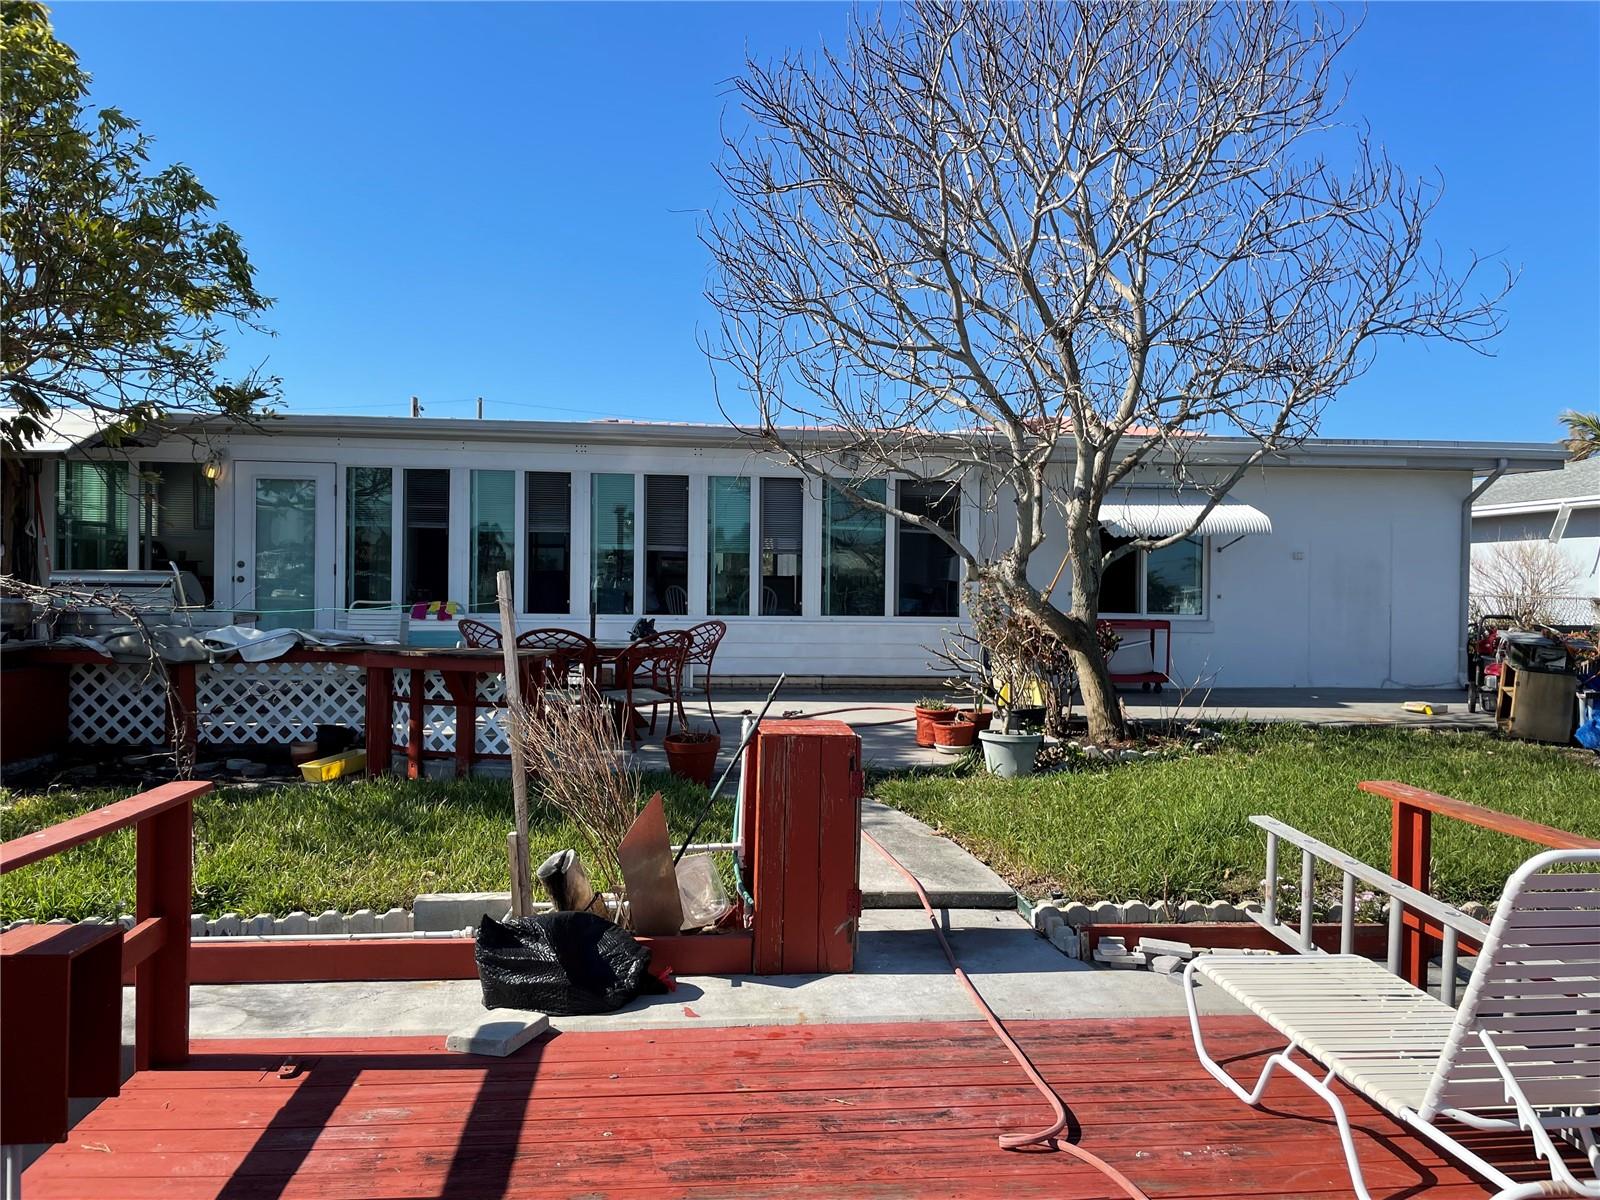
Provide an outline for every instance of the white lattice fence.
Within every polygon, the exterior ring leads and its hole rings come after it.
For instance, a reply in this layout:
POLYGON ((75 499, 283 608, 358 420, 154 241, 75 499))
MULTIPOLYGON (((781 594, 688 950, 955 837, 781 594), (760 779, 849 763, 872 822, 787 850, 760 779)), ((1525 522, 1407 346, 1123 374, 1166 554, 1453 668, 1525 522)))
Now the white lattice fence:
POLYGON ((164 686, 146 664, 97 663, 74 665, 71 670, 68 699, 68 738, 76 743, 118 745, 160 745, 166 742, 166 707, 164 686))
MULTIPOLYGON (((475 748, 478 754, 509 755, 510 749, 506 715, 504 678, 496 672, 477 676, 476 691, 478 706, 476 715, 475 748)), ((426 671, 423 684, 423 748, 430 753, 450 754, 454 752, 457 733, 457 719, 454 701, 440 672, 426 671)), ((399 751, 409 745, 410 696, 414 672, 398 669, 393 674, 391 715, 393 747, 399 751)))
POLYGON ((196 683, 200 741, 236 745, 281 744, 315 739, 317 725, 342 725, 365 730, 366 676, 364 668, 349 664, 272 662, 209 664, 198 667, 196 683))

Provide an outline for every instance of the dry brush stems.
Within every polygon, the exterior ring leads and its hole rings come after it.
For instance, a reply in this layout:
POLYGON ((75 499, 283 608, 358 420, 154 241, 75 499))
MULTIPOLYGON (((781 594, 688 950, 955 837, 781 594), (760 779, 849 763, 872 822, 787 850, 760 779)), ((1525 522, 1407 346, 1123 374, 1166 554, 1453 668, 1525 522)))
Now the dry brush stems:
POLYGON ((592 867, 591 874, 609 883, 620 899, 625 891, 616 849, 642 807, 642 785, 638 772, 629 765, 615 713, 587 684, 582 692, 570 696, 552 688, 543 692, 537 707, 523 706, 511 715, 513 735, 520 740, 530 779, 547 803, 576 825, 585 843, 579 848, 592 867))
POLYGON ((1578 589, 1579 570, 1557 545, 1543 540, 1522 540, 1491 545, 1472 562, 1473 591, 1492 612, 1512 616, 1522 625, 1560 624, 1560 610, 1578 589))
POLYGON ((1106 562, 1185 537, 1254 463, 1313 434, 1326 403, 1366 369, 1383 337, 1435 337, 1477 348, 1498 331, 1507 276, 1480 285, 1476 258, 1454 272, 1423 235, 1440 187, 1408 176, 1344 116, 1335 60, 1354 30, 1339 13, 1270 4, 965 4, 923 0, 890 13, 858 11, 843 49, 767 63, 751 60, 733 86, 746 126, 727 134, 720 172, 730 203, 704 226, 720 330, 705 340, 719 384, 735 389, 755 414, 753 433, 805 472, 836 477, 854 501, 924 527, 953 545, 972 577, 989 579, 1081 653, 1093 653, 1100 578, 1106 562), (891 470, 955 482, 979 476, 986 504, 1005 504, 1013 519, 987 553, 858 488, 891 470), (1193 490, 1207 506, 1180 535, 1141 538, 1102 555, 1097 538, 1099 506, 1110 490, 1156 463, 1170 488, 1193 490), (1062 514, 1072 567, 1070 612, 1057 612, 1026 575, 1050 512, 1062 514), (1198 432, 1240 437, 1227 461, 1209 457, 1198 432))

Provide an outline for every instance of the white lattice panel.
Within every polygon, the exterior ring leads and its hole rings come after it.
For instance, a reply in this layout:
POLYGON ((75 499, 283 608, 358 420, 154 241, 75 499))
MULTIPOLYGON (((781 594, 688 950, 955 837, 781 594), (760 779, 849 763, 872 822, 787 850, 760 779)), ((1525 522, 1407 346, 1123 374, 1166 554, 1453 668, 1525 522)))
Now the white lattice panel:
POLYGON ((396 670, 392 673, 391 686, 391 693, 397 699, 409 698, 411 677, 412 673, 410 670, 396 670))
POLYGON ((505 703, 506 692, 503 674, 493 673, 476 676, 476 694, 480 705, 488 704, 495 705, 505 703))
POLYGON ((159 679, 153 676, 145 664, 75 664, 71 671, 68 700, 68 733, 70 740, 81 743, 120 745, 158 745, 166 743, 166 710, 164 690, 159 679))
POLYGON ((424 684, 423 695, 425 700, 442 700, 448 702, 452 700, 451 694, 446 684, 442 674, 436 671, 425 671, 424 676, 424 684))
POLYGON ((423 707, 423 746, 425 750, 445 752, 453 751, 455 744, 455 710, 453 705, 434 705, 430 704, 423 707))
POLYGON ((397 702, 391 706, 391 730, 392 746, 398 749, 406 747, 409 743, 409 704, 397 702))
POLYGON ((366 672, 358 666, 322 663, 268 662, 256 663, 214 663, 198 667, 196 682, 200 739, 206 742, 232 744, 280 744, 314 739, 317 725, 343 725, 364 731, 366 698, 366 672))
POLYGON ((479 708, 478 713, 478 724, 475 743, 476 751, 480 754, 510 755, 510 745, 507 730, 507 708, 479 708))

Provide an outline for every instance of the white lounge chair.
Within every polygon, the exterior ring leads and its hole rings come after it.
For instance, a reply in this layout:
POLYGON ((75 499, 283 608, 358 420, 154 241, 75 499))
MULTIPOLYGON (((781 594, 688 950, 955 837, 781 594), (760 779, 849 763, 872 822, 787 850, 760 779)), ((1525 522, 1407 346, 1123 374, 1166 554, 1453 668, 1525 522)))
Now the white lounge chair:
POLYGON ((1530 857, 1509 879, 1458 1009, 1403 981, 1379 964, 1349 953, 1196 958, 1183 977, 1198 1058, 1207 1071, 1247 1104, 1258 1106, 1273 1070, 1284 1069, 1322 1098, 1333 1112, 1356 1196, 1369 1200, 1343 1103, 1329 1085, 1336 1078, 1497 1186, 1496 1200, 1551 1196, 1600 1196, 1600 925, 1600 850, 1562 850, 1530 857), (1253 1088, 1247 1091, 1206 1053, 1193 990, 1201 977, 1237 999, 1288 1040, 1286 1049, 1270 1057, 1253 1088), (1550 1171, 1550 1179, 1521 1184, 1479 1156, 1438 1123, 1445 1118, 1476 1129, 1527 1130, 1550 1171), (1591 1178, 1575 1177, 1556 1143, 1566 1138, 1587 1156, 1591 1178), (1291 1057, 1298 1050, 1327 1072, 1320 1079, 1291 1057))

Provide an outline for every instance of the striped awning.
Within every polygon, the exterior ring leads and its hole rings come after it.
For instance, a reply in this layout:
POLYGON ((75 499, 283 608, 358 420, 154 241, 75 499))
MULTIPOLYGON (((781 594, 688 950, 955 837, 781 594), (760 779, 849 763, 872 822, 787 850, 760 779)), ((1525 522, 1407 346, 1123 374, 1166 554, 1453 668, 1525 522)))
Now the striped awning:
MULTIPOLYGON (((1209 498, 1197 493, 1177 495, 1170 492, 1153 490, 1147 494, 1134 491, 1116 493, 1103 501, 1100 508, 1100 523, 1112 535, 1122 537, 1168 537, 1184 533, 1206 507, 1209 498)), ((1226 537, 1272 533, 1271 521, 1262 511, 1247 503, 1225 497, 1201 521, 1193 532, 1197 536, 1226 537)))

